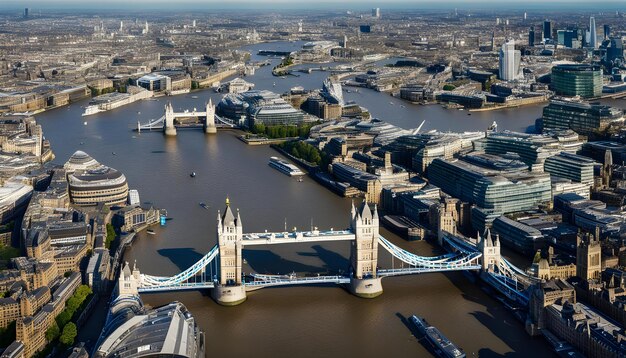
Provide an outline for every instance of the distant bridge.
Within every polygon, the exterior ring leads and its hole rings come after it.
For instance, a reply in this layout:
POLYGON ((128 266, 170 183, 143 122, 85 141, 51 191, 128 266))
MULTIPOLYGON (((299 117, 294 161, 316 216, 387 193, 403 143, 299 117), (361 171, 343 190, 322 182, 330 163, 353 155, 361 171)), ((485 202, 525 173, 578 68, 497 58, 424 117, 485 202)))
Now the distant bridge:
POLYGON ((194 108, 193 111, 174 112, 172 105, 169 102, 165 107, 164 115, 159 118, 150 120, 145 123, 137 123, 136 132, 157 130, 162 131, 167 135, 173 136, 177 134, 177 128, 203 128, 205 132, 209 134, 216 133, 217 128, 233 128, 237 126, 232 122, 215 114, 215 107, 210 98, 206 105, 205 111, 199 111, 194 108), (188 119, 190 118, 196 118, 196 123, 184 123, 183 119, 188 119))

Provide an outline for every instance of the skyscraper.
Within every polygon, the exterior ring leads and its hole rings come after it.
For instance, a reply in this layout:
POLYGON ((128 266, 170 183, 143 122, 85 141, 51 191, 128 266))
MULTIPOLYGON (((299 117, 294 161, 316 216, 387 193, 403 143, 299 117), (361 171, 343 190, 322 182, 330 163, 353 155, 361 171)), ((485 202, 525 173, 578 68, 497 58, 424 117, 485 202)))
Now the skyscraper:
POLYGON ((590 17, 590 28, 589 32, 590 36, 589 47, 594 49, 598 47, 597 41, 596 26, 595 19, 592 15, 592 17, 590 17))
POLYGON ((25 8, 24 11, 23 16, 24 18, 28 18, 29 14, 29 8, 25 8))
POLYGON ((499 78, 505 81, 509 81, 514 80, 518 78, 521 55, 520 51, 515 49, 515 44, 513 40, 504 43, 500 51, 499 60, 499 78))
POLYGON ((604 35, 604 39, 606 40, 610 38, 610 31, 611 33, 610 25, 606 24, 603 25, 604 35))
POLYGON ((548 20, 545 20, 543 24, 543 38, 544 40, 548 39, 552 39, 551 24, 552 23, 548 20))
POLYGON ((380 8, 372 8, 372 17, 379 18, 380 18, 380 8))
POLYGON ((623 60, 624 58, 623 42, 620 36, 615 38, 611 38, 608 45, 606 49, 606 62, 615 64, 616 60, 623 60))
POLYGON ((534 46, 535 42, 535 32, 534 27, 530 27, 528 37, 528 42, 529 46, 534 46))

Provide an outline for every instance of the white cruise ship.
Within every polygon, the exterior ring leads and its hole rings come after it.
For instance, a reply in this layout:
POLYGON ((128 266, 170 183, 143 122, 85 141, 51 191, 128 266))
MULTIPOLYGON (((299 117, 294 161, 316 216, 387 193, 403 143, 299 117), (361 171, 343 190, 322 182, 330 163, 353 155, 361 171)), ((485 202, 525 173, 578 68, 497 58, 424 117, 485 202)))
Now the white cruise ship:
POLYGON ((270 166, 278 170, 287 175, 292 176, 297 176, 306 175, 299 168, 294 165, 280 159, 276 157, 271 157, 269 163, 270 166))
POLYGON ((153 91, 148 91, 142 88, 134 86, 127 86, 128 93, 120 93, 116 92, 104 94, 93 98, 85 108, 85 112, 81 116, 87 116, 117 108, 134 102, 138 100, 149 98, 153 96, 153 91))

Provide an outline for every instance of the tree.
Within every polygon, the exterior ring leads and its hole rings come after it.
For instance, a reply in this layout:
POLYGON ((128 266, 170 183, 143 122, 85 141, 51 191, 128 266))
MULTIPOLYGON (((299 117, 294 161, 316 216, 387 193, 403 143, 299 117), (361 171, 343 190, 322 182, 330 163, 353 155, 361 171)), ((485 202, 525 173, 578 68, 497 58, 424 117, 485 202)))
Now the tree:
POLYGON ((45 336, 47 341, 50 342, 54 340, 59 336, 60 332, 59 326, 58 326, 56 322, 52 322, 54 323, 46 330, 45 336))
POLYGON ((66 309, 67 310, 63 310, 56 318, 56 321, 59 327, 63 327, 70 321, 72 317, 72 313, 71 313, 66 309))
POLYGON ((539 250, 538 249, 534 256, 533 261, 533 263, 538 263, 541 259, 541 251, 539 250))
POLYGON ((453 85, 451 84, 447 84, 443 86, 443 90, 446 91, 451 91, 455 89, 456 87, 453 85))
POLYGON ((63 331, 59 339, 59 340, 63 345, 70 346, 74 343, 75 338, 77 335, 77 329, 76 325, 72 322, 70 322, 64 326, 63 331))
POLYGON ((114 240, 116 236, 115 230, 112 224, 106 224, 106 230, 107 234, 106 238, 105 245, 107 249, 110 248, 111 244, 114 240))
POLYGON ((16 321, 12 321, 4 328, 0 328, 0 347, 6 347, 13 342, 16 338, 16 321))

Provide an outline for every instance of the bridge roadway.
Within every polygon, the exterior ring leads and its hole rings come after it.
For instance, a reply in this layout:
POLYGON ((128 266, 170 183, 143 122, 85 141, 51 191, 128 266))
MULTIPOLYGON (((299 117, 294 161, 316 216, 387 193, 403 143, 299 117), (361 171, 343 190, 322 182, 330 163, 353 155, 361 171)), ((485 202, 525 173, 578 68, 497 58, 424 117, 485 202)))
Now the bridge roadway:
POLYGON ((349 241, 355 239, 355 235, 350 230, 330 231, 320 231, 314 230, 314 231, 270 233, 249 233, 243 234, 242 244, 245 246, 264 245, 295 243, 320 242, 337 241, 349 241))
POLYGON ((289 275, 275 275, 254 274, 250 275, 255 280, 244 283, 247 292, 267 287, 314 284, 346 284, 350 283, 350 278, 347 276, 338 275, 320 276, 307 277, 297 276, 295 274, 289 275))

